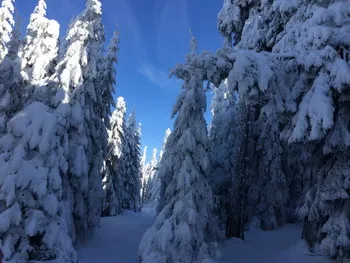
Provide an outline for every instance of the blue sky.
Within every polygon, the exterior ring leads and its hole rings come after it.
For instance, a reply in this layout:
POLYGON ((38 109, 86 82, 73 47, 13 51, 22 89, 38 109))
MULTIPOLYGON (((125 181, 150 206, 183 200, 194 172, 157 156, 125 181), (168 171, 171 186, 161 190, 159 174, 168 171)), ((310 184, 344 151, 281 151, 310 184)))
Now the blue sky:
MULTIPOLYGON (((102 0, 103 10, 103 18, 108 41, 117 25, 119 26, 121 40, 119 58, 119 64, 117 68, 117 77, 116 96, 124 96, 129 112, 135 105, 138 120, 142 125, 142 144, 151 149, 155 147, 159 148, 162 142, 165 131, 168 127, 172 129, 173 122, 170 118, 171 110, 180 89, 181 83, 174 78, 168 79, 169 70, 177 64, 185 61, 185 57, 189 50, 189 27, 197 38, 199 43, 199 51, 207 50, 214 51, 221 47, 223 40, 216 29, 217 15, 222 6, 222 0, 102 0)), ((61 37, 64 37, 68 24, 85 6, 85 0, 47 0, 49 18, 57 20, 61 26, 61 37)), ((16 0, 15 4, 21 19, 22 28, 26 28, 30 15, 38 0, 16 0)))

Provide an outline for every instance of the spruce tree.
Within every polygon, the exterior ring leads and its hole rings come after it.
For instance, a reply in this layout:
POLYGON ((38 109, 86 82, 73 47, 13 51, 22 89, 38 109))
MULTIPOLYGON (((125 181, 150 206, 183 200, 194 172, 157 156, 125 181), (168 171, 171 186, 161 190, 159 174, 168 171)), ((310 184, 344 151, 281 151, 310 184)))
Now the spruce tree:
POLYGON ((141 191, 142 183, 141 178, 142 174, 140 168, 140 162, 141 158, 140 153, 140 129, 137 128, 136 121, 136 114, 134 109, 130 115, 128 119, 126 124, 125 141, 125 146, 123 150, 122 157, 122 161, 124 166, 122 178, 123 182, 121 205, 123 209, 127 209, 135 211, 139 211, 141 206, 141 191))
POLYGON ((49 104, 51 95, 46 86, 47 86, 50 77, 54 72, 54 71, 58 57, 59 41, 59 24, 54 20, 49 20, 46 16, 46 2, 43 0, 39 0, 37 5, 31 15, 29 24, 27 27, 27 32, 21 52, 22 66, 22 74, 25 86, 24 91, 25 95, 24 96, 25 103, 30 103, 30 101, 41 101, 48 105, 49 104))
POLYGON ((157 150, 158 149, 154 148, 150 162, 146 164, 145 170, 143 174, 142 180, 143 184, 143 192, 142 199, 143 203, 144 203, 148 204, 152 202, 153 188, 153 184, 158 168, 158 161, 157 150))
POLYGON ((71 237, 68 222, 66 216, 70 217, 63 201, 63 194, 67 189, 63 188, 62 180, 67 171, 68 165, 65 157, 60 132, 66 128, 61 125, 57 116, 58 112, 54 112, 45 105, 39 102, 33 102, 9 120, 7 127, 7 134, 1 137, 0 144, 2 152, 0 156, 1 176, 0 183, 1 189, 0 199, 2 210, 0 215, 1 227, 0 232, 1 248, 7 262, 23 263, 34 260, 38 261, 55 260, 60 262, 73 263, 77 260, 71 237))
MULTIPOLYGON (((104 60, 100 71, 99 72, 99 79, 98 83, 101 87, 102 96, 98 97, 101 99, 100 117, 103 121, 102 130, 101 135, 107 136, 106 144, 102 146, 104 160, 103 179, 103 186, 104 192, 102 212, 102 216, 112 216, 120 212, 119 201, 117 198, 117 191, 118 183, 117 178, 118 174, 115 172, 116 168, 115 167, 117 160, 120 156, 120 146, 116 146, 117 153, 111 150, 116 144, 121 144, 121 139, 118 135, 119 130, 114 130, 116 123, 115 124, 116 118, 113 119, 113 125, 110 119, 110 110, 111 106, 114 102, 113 96, 114 86, 116 83, 116 74, 115 65, 117 62, 117 53, 119 49, 119 32, 115 31, 109 45, 107 54, 104 60), (108 127, 113 129, 108 134, 106 132, 108 127), (116 138, 116 142, 112 140, 116 138)), ((121 106, 117 105, 117 109, 121 106)))
MULTIPOLYGON (((347 121, 347 101, 346 88, 349 84, 349 42, 345 32, 348 27, 348 5, 343 1, 300 2, 280 1, 254 1, 226 0, 219 16, 219 30, 229 43, 234 35, 236 49, 226 49, 226 53, 242 52, 242 49, 258 51, 266 57, 266 64, 273 70, 272 78, 263 78, 269 87, 254 93, 259 99, 256 109, 260 117, 251 119, 256 125, 252 126, 255 140, 257 144, 251 160, 254 166, 260 162, 259 172, 263 172, 262 181, 257 181, 256 188, 262 190, 255 200, 259 200, 258 209, 269 213, 263 217, 274 225, 280 218, 286 203, 289 211, 300 204, 300 199, 309 187, 303 207, 299 210, 304 222, 303 236, 311 247, 320 249, 331 257, 340 259, 349 258, 348 244, 349 238, 347 212, 347 178, 346 173, 348 150, 348 130, 344 125, 347 121), (271 186, 275 194, 267 194, 271 186)), ((243 58, 235 55, 234 65, 230 74, 234 83, 239 84, 236 72, 242 72, 242 65, 248 65, 249 57, 243 58)), ((246 87, 240 83, 238 90, 244 91, 246 87)), ((251 97, 247 97, 251 106, 255 104, 251 97)))
POLYGON ((123 176, 125 167, 122 158, 123 151, 125 146, 125 120, 126 106, 123 97, 118 97, 115 111, 112 113, 109 135, 108 152, 106 162, 106 171, 105 176, 103 180, 104 196, 102 215, 105 216, 112 216, 122 212, 121 202, 122 198, 123 188, 123 176))
POLYGON ((143 152, 141 159, 140 167, 141 173, 142 186, 141 191, 141 198, 143 205, 145 202, 146 187, 147 181, 147 167, 148 163, 146 163, 147 155, 147 146, 145 146, 143 152))
MULTIPOLYGON (((19 94, 23 92, 20 72, 21 68, 21 63, 18 52, 20 46, 18 29, 14 29, 8 51, 1 66, 2 76, 8 80, 4 86, 12 98, 9 104, 3 104, 2 113, 6 114, 7 120, 7 131, 0 139, 1 156, 0 160, 1 170, 0 177, 1 193, 0 197, 2 205, 1 222, 1 239, 2 251, 7 262, 20 262, 52 260, 56 260, 61 262, 74 263, 77 259, 72 240, 74 235, 69 225, 70 214, 65 205, 63 196, 67 191, 63 184, 68 168, 63 141, 65 136, 68 107, 65 100, 62 104, 58 101, 57 109, 52 109, 37 100, 37 97, 33 97, 27 106, 23 105, 19 94)), ((36 35, 32 40, 34 42, 39 41, 40 36, 36 35)))
POLYGON ((68 151, 69 161, 69 183, 73 193, 73 208, 75 229, 78 237, 84 237, 91 234, 94 228, 98 224, 101 213, 101 207, 103 195, 102 183, 103 147, 106 143, 107 136, 101 136, 105 131, 103 121, 100 116, 100 111, 106 107, 101 104, 102 89, 98 82, 103 59, 104 28, 101 19, 102 14, 100 0, 87 0, 86 9, 71 23, 63 44, 64 48, 62 57, 57 65, 53 80, 58 83, 58 92, 52 101, 54 106, 59 101, 69 101, 71 109, 68 132, 69 147, 68 151))
POLYGON ((6 125, 7 121, 13 117, 22 107, 22 100, 21 96, 22 94, 21 87, 22 77, 20 73, 21 66, 21 62, 20 58, 18 54, 20 47, 20 37, 19 26, 17 22, 16 26, 12 32, 11 39, 8 43, 8 48, 7 53, 3 59, 2 63, 0 65, 0 129, 1 133, 6 132, 6 125))
POLYGON ((107 128, 110 128, 110 124, 111 108, 115 104, 113 94, 115 92, 116 76, 116 69, 115 67, 118 62, 117 54, 119 50, 119 31, 115 30, 109 44, 108 48, 107 53, 103 61, 103 64, 99 73, 100 78, 99 82, 102 86, 101 87, 101 92, 102 96, 99 97, 101 101, 99 102, 102 106, 100 114, 103 119, 105 124, 107 128))
POLYGON ((162 147, 159 154, 159 162, 162 158, 166 148, 166 144, 169 136, 170 136, 171 132, 170 128, 168 128, 165 133, 165 138, 164 136, 162 147))
POLYGON ((215 88, 211 106, 213 118, 210 127, 210 157, 211 161, 210 172, 210 183, 214 193, 217 197, 216 212, 220 219, 220 223, 225 226, 226 237, 238 236, 233 232, 234 210, 235 210, 233 196, 239 192, 239 189, 234 189, 233 184, 237 179, 236 175, 238 163, 237 161, 241 128, 242 123, 239 122, 238 114, 238 102, 236 101, 234 91, 228 89, 227 79, 221 83, 219 87, 215 88))
POLYGON ((171 133, 171 130, 168 128, 166 131, 165 136, 163 140, 162 148, 161 148, 159 156, 158 164, 155 171, 154 170, 154 175, 152 180, 151 193, 151 202, 153 210, 157 212, 157 209, 159 205, 160 195, 161 186, 162 180, 160 176, 159 169, 160 163, 162 159, 164 152, 165 154, 167 140, 171 133))
POLYGON ((311 248, 317 248, 326 253, 331 257, 341 260, 350 259, 350 253, 348 247, 349 242, 348 193, 349 189, 348 168, 349 144, 347 140, 349 133, 346 123, 349 118, 348 109, 347 88, 350 84, 349 47, 350 42, 346 37, 345 29, 349 27, 349 8, 346 1, 329 1, 316 3, 302 2, 294 11, 285 27, 284 33, 275 46, 275 52, 284 53, 289 52, 295 55, 294 63, 290 63, 288 74, 298 75, 291 93, 295 108, 291 113, 292 117, 283 131, 282 137, 291 144, 302 142, 305 146, 304 151, 309 152, 313 148, 318 149, 311 154, 317 154, 317 159, 307 168, 317 175, 317 182, 306 195, 304 205, 300 211, 300 215, 304 218, 303 236, 311 248), (313 34, 303 33, 299 35, 294 34, 295 30, 307 30, 313 34), (347 10, 342 13, 338 10, 347 10))
POLYGON ((206 106, 206 99, 203 88, 203 80, 201 74, 191 65, 196 57, 195 52, 196 42, 193 38, 191 42, 192 53, 188 56, 187 65, 177 67, 174 73, 185 81, 184 86, 173 109, 173 116, 177 116, 175 121, 173 133, 169 136, 165 152, 162 159, 159 172, 162 178, 161 203, 161 210, 152 226, 147 230, 142 239, 139 249, 139 262, 145 263, 178 262, 201 262, 206 258, 210 258, 216 252, 213 248, 216 233, 212 230, 216 223, 211 221, 212 217, 213 200, 212 192, 207 182, 207 173, 209 165, 207 129, 204 117, 204 113, 206 106))

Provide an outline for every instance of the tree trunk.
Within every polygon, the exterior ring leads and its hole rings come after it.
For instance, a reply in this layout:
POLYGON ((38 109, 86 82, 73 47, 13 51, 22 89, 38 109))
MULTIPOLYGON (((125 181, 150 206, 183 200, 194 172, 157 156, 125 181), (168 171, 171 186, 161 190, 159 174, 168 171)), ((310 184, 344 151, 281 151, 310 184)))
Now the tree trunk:
POLYGON ((236 237, 244 240, 245 213, 246 193, 246 184, 247 170, 249 166, 247 157, 249 141, 248 139, 249 131, 249 127, 250 113, 246 105, 243 105, 244 124, 242 122, 242 137, 240 150, 239 157, 239 167, 237 172, 237 176, 232 177, 236 180, 232 183, 233 185, 231 203, 227 213, 226 232, 226 238, 236 237))

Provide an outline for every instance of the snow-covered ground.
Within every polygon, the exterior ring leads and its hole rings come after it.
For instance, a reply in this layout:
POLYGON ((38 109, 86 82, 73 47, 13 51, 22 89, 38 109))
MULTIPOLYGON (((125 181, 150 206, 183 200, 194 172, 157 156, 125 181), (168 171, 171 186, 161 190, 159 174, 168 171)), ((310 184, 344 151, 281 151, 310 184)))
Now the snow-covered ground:
POLYGON ((296 225, 288 225, 280 229, 272 231, 264 231, 255 228, 245 234, 245 241, 238 239, 230 239, 223 244, 221 249, 222 257, 218 262, 223 263, 328 263, 333 262, 322 256, 315 255, 309 252, 305 243, 300 239, 301 235, 301 228, 296 225))
MULTIPOLYGON (((333 262, 321 256, 311 254, 308 250, 304 242, 300 240, 301 232, 301 228, 296 225, 287 225, 281 229, 273 231, 262 231, 259 229, 253 229, 245 234, 246 240, 232 239, 226 241, 221 247, 222 258, 215 262, 220 263, 328 263, 333 262)), ((115 217, 101 218, 101 227, 97 229, 94 236, 84 247, 79 250, 80 263, 136 263, 139 243, 143 234, 152 223, 154 219, 154 214, 152 210, 145 206, 141 213, 136 213, 127 211, 120 215, 115 217)))
POLYGON ((137 263, 137 252, 140 241, 143 234, 152 223, 154 219, 154 213, 147 207, 142 210, 142 213, 135 213, 130 211, 126 211, 120 215, 113 217, 101 218, 101 226, 97 229, 95 234, 91 240, 82 248, 78 251, 79 255, 80 263, 137 263))

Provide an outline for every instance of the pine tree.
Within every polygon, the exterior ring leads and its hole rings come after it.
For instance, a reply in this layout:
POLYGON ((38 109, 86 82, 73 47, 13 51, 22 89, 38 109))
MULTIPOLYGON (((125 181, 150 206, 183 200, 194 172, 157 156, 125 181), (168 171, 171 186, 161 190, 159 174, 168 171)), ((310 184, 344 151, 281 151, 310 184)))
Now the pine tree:
POLYGON ((24 41, 24 45, 21 52, 22 66, 22 75, 26 86, 24 90, 25 92, 25 99, 26 103, 31 103, 27 101, 41 101, 48 105, 50 101, 51 96, 46 87, 50 76, 52 75, 57 62, 59 45, 59 24, 54 20, 50 20, 46 18, 46 2, 43 0, 39 0, 38 4, 31 15, 29 24, 27 27, 27 34, 24 41))
POLYGON ((123 150, 122 161, 124 166, 123 183, 121 205, 123 209, 127 209, 135 211, 139 211, 141 204, 141 191, 142 183, 141 178, 142 174, 140 168, 140 162, 141 158, 140 153, 140 129, 137 129, 136 120, 136 114, 134 109, 127 120, 125 138, 125 146, 123 150))
POLYGON ((196 41, 192 38, 191 44, 192 54, 188 56, 187 64, 176 69, 175 74, 186 81, 173 110, 173 116, 177 115, 174 126, 174 131, 169 137, 164 155, 161 162, 159 172, 162 179, 162 188, 161 195, 162 201, 160 205, 162 209, 151 228, 147 230, 142 239, 139 249, 139 262, 147 263, 174 262, 200 262, 204 259, 213 255, 212 245, 216 235, 211 231, 216 222, 211 222, 212 216, 211 211, 213 203, 211 190, 207 182, 207 173, 209 165, 207 128, 204 118, 204 112, 206 105, 206 100, 203 88, 203 80, 200 73, 191 65, 195 58, 196 41))
POLYGON ((122 155, 125 145, 125 120, 126 106, 123 97, 118 97, 115 111, 113 113, 111 119, 111 129, 109 133, 108 153, 106 163, 106 171, 105 176, 103 180, 104 196, 102 215, 105 216, 112 216, 117 214, 122 211, 121 203, 123 190, 123 179, 124 171, 125 167, 122 160, 122 155))
POLYGON ((102 13, 101 4, 98 0, 87 0, 86 8, 71 24, 64 42, 64 48, 63 55, 57 66, 53 80, 58 82, 58 92, 53 99, 53 105, 57 105, 57 101, 69 101, 71 108, 68 133, 69 145, 69 182, 74 194, 73 204, 75 229, 79 238, 90 234, 98 223, 101 215, 101 207, 103 195, 102 183, 103 149, 107 136, 100 136, 105 132, 103 121, 100 116, 101 111, 105 108, 106 104, 101 105, 102 100, 100 97, 103 91, 97 82, 103 59, 104 29, 101 20, 102 13))
POLYGON ((14 0, 3 0, 0 9, 0 63, 2 62, 6 55, 8 51, 8 44, 11 39, 13 27, 15 23, 15 21, 13 17, 14 9, 14 5, 13 7, 14 0))

